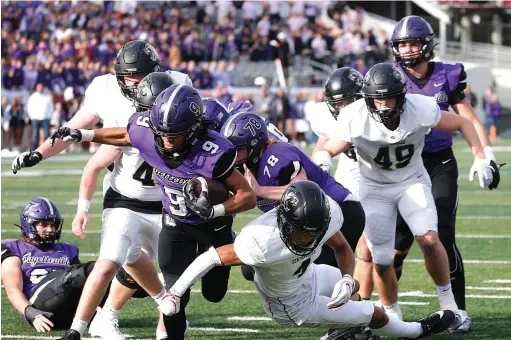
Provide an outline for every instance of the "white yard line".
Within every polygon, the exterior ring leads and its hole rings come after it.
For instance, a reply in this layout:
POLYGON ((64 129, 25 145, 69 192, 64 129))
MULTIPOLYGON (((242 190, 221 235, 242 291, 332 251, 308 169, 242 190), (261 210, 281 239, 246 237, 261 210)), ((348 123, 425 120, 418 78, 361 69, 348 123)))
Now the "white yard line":
POLYGON ((228 317, 227 319, 233 321, 272 321, 272 319, 268 317, 249 316, 236 316, 232 317, 228 317))
POLYGON ((495 280, 486 280, 482 282, 485 283, 499 283, 504 284, 508 283, 511 284, 511 280, 507 279, 499 279, 495 280))
POLYGON ((190 331, 194 331, 215 332, 226 332, 247 333, 256 333, 260 332, 260 330, 247 328, 224 328, 204 327, 189 327, 190 331))
POLYGON ((467 286, 466 289, 469 290, 475 290, 492 291, 511 291, 511 287, 481 287, 471 286, 467 286))

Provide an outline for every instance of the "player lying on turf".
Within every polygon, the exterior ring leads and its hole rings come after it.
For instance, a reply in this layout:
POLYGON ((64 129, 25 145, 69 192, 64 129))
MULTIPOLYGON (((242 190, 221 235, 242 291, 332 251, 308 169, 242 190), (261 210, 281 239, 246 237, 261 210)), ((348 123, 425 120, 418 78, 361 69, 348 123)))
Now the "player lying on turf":
MULTIPOLYGON (((138 149, 142 158, 154 169, 154 179, 160 186, 163 196, 163 227, 159 237, 158 256, 159 264, 167 285, 172 285, 197 254, 197 247, 221 246, 232 242, 232 215, 255 207, 255 197, 248 183, 234 167, 236 159, 236 149, 229 141, 203 124, 204 117, 202 100, 195 89, 186 85, 172 85, 157 97, 150 112, 136 113, 131 117, 127 128, 116 128, 91 130, 77 130, 64 127, 55 130, 50 137, 51 141, 59 138, 70 141, 91 140, 95 142, 119 146, 132 146, 138 149), (214 202, 214 195, 209 196, 207 189, 196 195, 191 179, 202 177, 217 180, 234 195, 223 202, 214 202)), ((230 272, 230 268, 219 268, 203 279, 202 291, 205 298, 213 302, 221 301, 225 295, 230 272)), ((177 315, 163 317, 169 339, 182 339, 186 330, 186 315, 184 309, 177 315)), ((188 291, 183 303, 188 302, 188 291)))
POLYGON ((299 181, 291 184, 285 191, 277 208, 271 210, 244 227, 233 243, 217 248, 211 248, 196 259, 169 290, 160 306, 162 312, 168 314, 179 313, 181 306, 181 298, 192 285, 216 266, 235 266, 246 264, 255 267, 255 284, 266 313, 282 327, 302 326, 330 328, 352 326, 369 326, 372 332, 380 336, 414 338, 423 337, 444 331, 451 324, 455 317, 453 312, 448 310, 438 312, 418 322, 404 322, 388 314, 368 301, 356 301, 350 300, 358 288, 358 283, 351 277, 354 267, 354 256, 349 246, 339 230, 343 221, 342 212, 337 203, 326 195, 317 184, 310 181, 299 181), (320 255, 321 246, 326 243, 335 250, 338 268, 326 265, 317 265, 312 262, 320 255))
MULTIPOLYGON (((63 223, 63 219, 59 210, 54 202, 42 197, 30 199, 22 209, 20 215, 20 227, 22 234, 21 239, 11 239, 3 240, 1 244, 2 253, 1 262, 2 280, 9 300, 15 309, 39 332, 69 328, 76 310, 86 279, 94 267, 95 262, 80 263, 78 256, 79 250, 77 246, 73 244, 59 242, 63 223)), ((137 289, 136 297, 144 297, 148 294, 141 289, 137 289)))

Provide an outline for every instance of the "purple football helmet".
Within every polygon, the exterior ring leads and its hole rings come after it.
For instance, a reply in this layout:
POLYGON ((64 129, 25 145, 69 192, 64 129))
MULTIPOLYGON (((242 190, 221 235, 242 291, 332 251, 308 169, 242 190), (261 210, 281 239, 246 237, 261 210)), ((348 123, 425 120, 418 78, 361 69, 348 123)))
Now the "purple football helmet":
POLYGON ((61 214, 55 203, 43 197, 37 197, 28 201, 21 211, 20 216, 20 227, 24 236, 36 244, 42 246, 52 244, 59 240, 62 232, 63 219, 61 214), (36 225, 38 221, 48 221, 55 222, 55 233, 48 235, 42 235, 37 232, 36 225))
POLYGON ((222 127, 230 116, 230 115, 226 107, 216 99, 211 97, 203 98, 204 108, 204 124, 207 128, 215 131, 219 133, 222 127))
POLYGON ((178 84, 174 84, 160 93, 154 102, 149 117, 149 125, 154 134, 155 144, 157 151, 164 161, 168 162, 185 155, 191 147, 197 143, 200 134, 202 130, 203 112, 203 103, 201 98, 197 91, 191 86, 178 84), (183 144, 177 147, 169 148, 165 147, 162 137, 179 137, 180 135, 185 137, 183 144))
POLYGON ((238 100, 230 103, 229 102, 228 109, 229 113, 233 114, 245 112, 243 113, 256 113, 256 110, 252 104, 248 101, 242 100, 238 100))
POLYGON ((435 46, 434 39, 434 31, 428 22, 420 16, 407 16, 400 20, 395 27, 391 39, 392 50, 396 61, 407 67, 412 67, 423 61, 429 61, 433 56, 433 51, 435 46), (418 42, 423 43, 418 56, 414 58, 404 58, 404 55, 399 53, 399 44, 405 42, 418 42))
POLYGON ((261 153, 269 143, 268 133, 266 124, 263 118, 254 113, 238 113, 231 116, 224 125, 221 130, 221 134, 225 137, 237 148, 246 147, 248 155, 246 159, 236 163, 237 166, 239 166, 247 162, 247 161, 255 165, 260 159, 261 153))

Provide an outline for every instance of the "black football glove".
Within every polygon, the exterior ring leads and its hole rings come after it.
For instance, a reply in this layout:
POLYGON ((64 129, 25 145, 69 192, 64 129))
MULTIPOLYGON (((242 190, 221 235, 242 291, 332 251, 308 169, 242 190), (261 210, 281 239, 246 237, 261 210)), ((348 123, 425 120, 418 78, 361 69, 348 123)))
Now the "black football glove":
POLYGON ((26 318, 29 322, 32 325, 34 321, 37 317, 43 316, 49 319, 53 318, 53 313, 49 312, 42 311, 33 307, 31 306, 33 305, 30 305, 25 308, 24 314, 26 318))
POLYGON ((36 165, 41 161, 43 157, 41 153, 37 151, 30 151, 26 152, 21 153, 13 160, 12 167, 13 174, 16 174, 18 170, 23 169, 21 168, 31 167, 36 165))
POLYGON ((59 128, 55 130, 51 133, 49 137, 51 146, 54 146, 56 138, 57 139, 61 139, 66 142, 80 142, 82 139, 82 134, 80 130, 78 129, 74 129, 67 127, 59 127, 59 128))
POLYGON ((493 173, 493 179, 491 183, 489 184, 488 188, 491 190, 496 189, 498 186, 500 182, 500 171, 499 171, 501 167, 507 164, 508 163, 503 163, 499 165, 496 164, 494 160, 490 161, 490 167, 493 173))
POLYGON ((201 217, 205 219, 209 219, 213 218, 214 212, 213 205, 209 202, 208 187, 206 181, 204 180, 201 181, 202 190, 199 196, 195 195, 195 188, 198 184, 197 182, 190 180, 185 185, 183 188, 183 192, 186 206, 197 214, 201 217))

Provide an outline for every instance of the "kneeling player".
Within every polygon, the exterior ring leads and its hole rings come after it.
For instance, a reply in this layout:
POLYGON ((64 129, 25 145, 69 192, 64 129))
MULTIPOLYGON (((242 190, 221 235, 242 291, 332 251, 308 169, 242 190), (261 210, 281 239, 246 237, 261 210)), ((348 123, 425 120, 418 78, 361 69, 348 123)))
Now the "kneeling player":
POLYGON ((368 301, 353 301, 349 299, 357 292, 358 284, 351 276, 354 266, 354 258, 349 246, 339 230, 343 220, 342 212, 337 203, 325 195, 318 185, 309 181, 300 181, 291 184, 285 191, 277 208, 268 212, 244 227, 233 243, 216 249, 212 247, 200 256, 191 264, 167 293, 159 307, 162 312, 172 315, 180 311, 180 297, 199 279, 216 266, 231 266, 245 264, 253 266, 256 272, 254 281, 264 308, 268 315, 281 326, 288 327, 298 326, 321 327, 368 326, 377 335, 384 336, 414 338, 424 337, 444 331, 453 321, 455 317, 454 312, 447 310, 435 313, 417 322, 404 322, 387 314, 368 301), (325 243, 334 248, 339 269, 326 265, 318 265, 311 263, 320 255, 321 247, 325 243))

